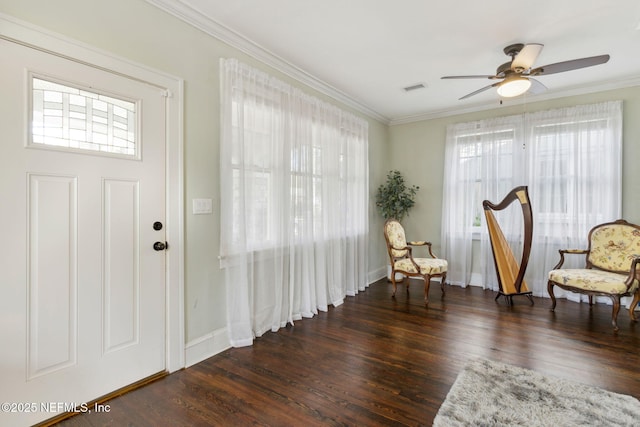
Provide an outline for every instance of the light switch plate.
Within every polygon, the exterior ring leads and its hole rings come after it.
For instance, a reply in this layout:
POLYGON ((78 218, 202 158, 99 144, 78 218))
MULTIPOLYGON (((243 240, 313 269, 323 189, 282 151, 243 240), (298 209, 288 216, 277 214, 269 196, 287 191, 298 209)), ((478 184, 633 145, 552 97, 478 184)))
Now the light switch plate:
POLYGON ((192 200, 193 206, 193 214, 212 214, 212 199, 194 199, 192 200))

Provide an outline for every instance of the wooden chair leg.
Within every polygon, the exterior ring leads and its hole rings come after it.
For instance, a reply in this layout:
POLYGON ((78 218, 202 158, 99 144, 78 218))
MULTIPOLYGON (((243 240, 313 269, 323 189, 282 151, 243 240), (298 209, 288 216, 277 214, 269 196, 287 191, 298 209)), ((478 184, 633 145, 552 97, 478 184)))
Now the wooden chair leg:
POLYGON ((554 285, 552 281, 548 281, 548 287, 547 285, 549 295, 550 295, 552 301, 552 305, 550 309, 550 311, 554 311, 556 306, 556 299, 553 290, 554 285))
POLYGON ((617 323, 617 318, 620 308, 620 296, 618 295, 612 295, 611 298, 613 302, 612 323, 614 327, 614 331, 618 331, 619 329, 617 323))
POLYGON ((634 297, 631 304, 629 308, 629 312, 631 320, 636 321, 637 321, 637 319, 635 313, 635 309, 638 304, 640 301, 640 288, 634 293, 634 297))
POLYGON ((423 277, 425 282, 424 289, 425 293, 424 296, 425 302, 425 306, 428 305, 428 296, 431 278, 431 276, 430 275, 426 275, 424 276, 423 277))
POLYGON ((391 280, 393 287, 392 299, 393 298, 395 298, 396 291, 397 289, 397 285, 395 275, 395 269, 392 268, 391 271, 391 280))
POLYGON ((445 272, 442 276, 441 281, 441 289, 443 296, 445 293, 445 288, 446 274, 445 272))

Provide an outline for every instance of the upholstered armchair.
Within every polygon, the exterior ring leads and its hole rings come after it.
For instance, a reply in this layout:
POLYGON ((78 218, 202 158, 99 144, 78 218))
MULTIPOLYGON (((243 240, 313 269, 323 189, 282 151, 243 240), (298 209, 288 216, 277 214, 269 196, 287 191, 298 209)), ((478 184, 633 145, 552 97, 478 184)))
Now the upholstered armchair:
MULTIPOLYGON (((424 281, 424 295, 425 305, 428 305, 428 295, 431 278, 436 277, 441 277, 441 289, 444 296, 445 288, 444 288, 448 264, 446 260, 437 258, 432 251, 432 243, 424 241, 417 241, 407 242, 404 229, 400 222, 394 219, 388 219, 384 225, 384 232, 391 268, 391 281, 393 285, 393 292, 392 296, 395 297, 397 285, 396 274, 399 273, 407 277, 421 277, 424 281), (414 246, 427 246, 429 254, 432 258, 414 258, 412 252, 414 246)), ((408 293, 410 283, 406 280, 406 287, 408 293)))
POLYGON ((621 220, 598 225, 591 229, 588 236, 588 250, 560 250, 560 261, 548 275, 548 291, 552 301, 551 311, 555 311, 556 301, 554 293, 554 286, 573 292, 589 295, 589 305, 593 305, 593 296, 607 296, 613 301, 612 322, 615 332, 619 329, 617 323, 617 317, 620 307, 620 297, 634 295, 629 311, 632 321, 636 320, 634 310, 640 300, 640 292, 639 288, 640 274, 639 266, 640 258, 640 226, 621 220), (562 269, 565 254, 586 255, 586 267, 579 269, 562 269))

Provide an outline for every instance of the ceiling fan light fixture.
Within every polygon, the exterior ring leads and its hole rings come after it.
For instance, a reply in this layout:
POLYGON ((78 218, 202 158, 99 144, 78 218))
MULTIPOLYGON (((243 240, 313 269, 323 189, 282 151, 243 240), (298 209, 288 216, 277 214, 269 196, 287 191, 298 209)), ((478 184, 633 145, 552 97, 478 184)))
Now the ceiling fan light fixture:
POLYGON ((518 96, 526 92, 531 86, 531 81, 526 78, 518 76, 514 76, 516 77, 507 78, 503 83, 498 86, 497 91, 498 94, 503 97, 513 97, 518 96))

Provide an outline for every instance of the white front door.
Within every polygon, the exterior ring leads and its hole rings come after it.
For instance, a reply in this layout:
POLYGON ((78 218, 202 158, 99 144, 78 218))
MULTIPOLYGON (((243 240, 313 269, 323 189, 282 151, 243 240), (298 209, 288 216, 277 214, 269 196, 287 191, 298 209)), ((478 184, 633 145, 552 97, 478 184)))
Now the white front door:
POLYGON ((165 100, 162 91, 153 85, 0 39, 0 221, 1 227, 0 266, 0 402, 5 402, 0 413, 0 425, 28 425, 52 417, 105 394, 166 369, 165 282, 165 252, 153 244, 165 241, 165 100))

